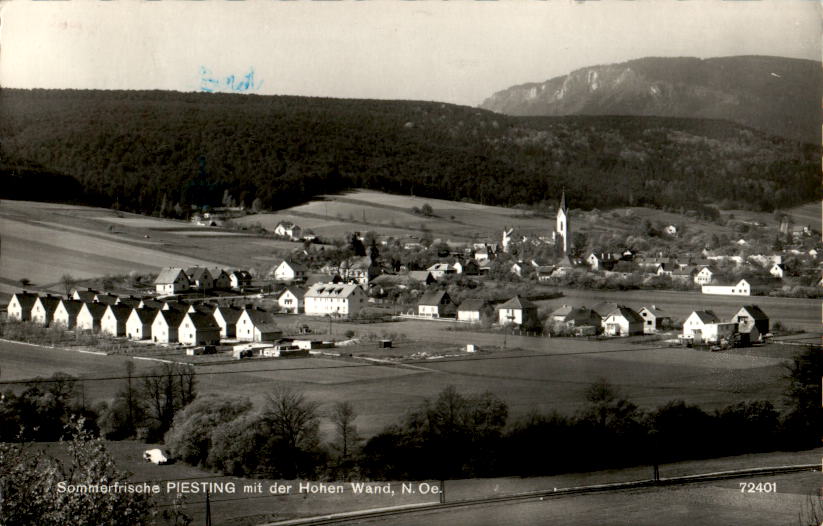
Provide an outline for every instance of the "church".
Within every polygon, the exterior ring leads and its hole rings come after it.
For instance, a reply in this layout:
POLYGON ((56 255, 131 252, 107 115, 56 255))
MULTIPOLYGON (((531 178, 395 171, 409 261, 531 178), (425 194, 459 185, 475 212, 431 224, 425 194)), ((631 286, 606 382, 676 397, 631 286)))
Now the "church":
POLYGON ((563 191, 559 207, 557 212, 555 228, 552 234, 552 238, 556 247, 560 250, 563 256, 568 256, 571 245, 571 228, 569 222, 568 209, 565 197, 565 191, 563 191))

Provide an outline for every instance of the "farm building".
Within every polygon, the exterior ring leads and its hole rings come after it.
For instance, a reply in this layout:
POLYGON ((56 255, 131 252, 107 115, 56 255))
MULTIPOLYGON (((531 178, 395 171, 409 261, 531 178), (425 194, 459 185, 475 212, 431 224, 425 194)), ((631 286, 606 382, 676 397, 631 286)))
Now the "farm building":
POLYGON ((200 291, 209 291, 214 289, 214 278, 208 268, 203 267, 195 267, 187 269, 186 274, 188 275, 190 283, 190 288, 200 291))
POLYGON ((154 282, 157 295, 171 295, 186 291, 190 288, 190 281, 185 271, 181 268, 169 267, 161 271, 154 282))
POLYGON ((220 328, 211 315, 197 312, 191 312, 186 314, 178 329, 178 341, 183 344, 188 345, 205 345, 218 344, 220 341, 220 328))
POLYGON ((359 285, 351 284, 315 283, 305 294, 304 299, 305 313, 311 315, 328 315, 346 317, 352 317, 358 314, 365 305, 366 301, 366 294, 359 285))
POLYGON ((305 290, 295 287, 287 287, 280 295, 277 300, 281 310, 295 314, 302 313, 305 306, 304 302, 305 290))
POLYGON ((701 290, 703 294, 724 295, 730 295, 749 296, 751 293, 751 286, 745 279, 741 279, 737 284, 728 286, 717 286, 703 285, 701 290))
POLYGON ((637 312, 630 308, 624 306, 620 306, 608 314, 603 320, 602 324, 604 334, 611 336, 627 336, 643 334, 644 330, 644 320, 637 312))
POLYGON ((82 301, 71 299, 62 299, 54 312, 53 321, 55 325, 68 329, 74 329, 77 324, 77 317, 83 305, 82 301))
POLYGON ((101 321, 101 333, 116 337, 126 336, 126 323, 130 314, 133 309, 125 305, 108 305, 101 321))
POLYGON ((152 323, 151 329, 152 341, 163 343, 175 343, 179 341, 179 328, 187 313, 174 309, 160 310, 152 323))
POLYGON ((31 311, 38 296, 36 293, 32 293, 25 291, 24 291, 13 294, 7 307, 7 315, 10 320, 23 321, 31 321, 31 311))
POLYGON ((638 313, 643 319, 643 332, 646 334, 653 334, 672 324, 672 318, 655 305, 651 305, 650 307, 642 307, 638 313))
POLYGON ((683 324, 683 329, 682 338, 697 343, 715 343, 725 339, 730 339, 737 331, 737 323, 725 323, 721 322, 714 312, 710 310, 705 311, 696 311, 692 312, 683 324))
POLYGON ((304 280, 306 277, 307 268, 301 264, 290 262, 284 260, 274 267, 269 274, 272 279, 279 281, 295 281, 304 280))
POLYGON ((481 322, 484 311, 489 310, 489 305, 487 301, 482 299, 465 299, 460 305, 457 310, 457 318, 459 321, 476 322, 481 322))
POLYGON ((251 285, 252 278, 251 274, 247 271, 243 270, 236 270, 229 273, 230 288, 238 290, 242 289, 251 285))
POLYGON ((149 340, 152 336, 151 330, 154 319, 158 315, 159 309, 149 308, 134 308, 131 312, 126 322, 126 336, 131 339, 136 340, 149 340))
POLYGON ((227 339, 236 337, 236 323, 243 311, 242 309, 231 306, 220 306, 214 310, 213 316, 220 329, 220 337, 227 339))
POLYGON ((31 309, 31 321, 35 322, 47 327, 51 324, 53 317, 55 311, 60 302, 60 298, 50 294, 45 295, 47 296, 40 296, 36 298, 31 309))
POLYGON ((101 322, 107 308, 107 305, 93 302, 84 303, 77 316, 77 329, 84 330, 99 331, 101 328, 101 322))
POLYGON ((731 317, 729 321, 738 324, 738 331, 745 343, 749 343, 758 341, 762 341, 764 335, 768 334, 770 330, 770 321, 765 312, 756 305, 748 305, 742 306, 739 311, 731 317))
POLYGON ((277 326, 269 313, 255 308, 246 308, 240 315, 236 324, 236 338, 240 341, 263 342, 269 342, 274 341, 282 336, 282 332, 277 326))
POLYGON ((436 291, 423 294, 418 301, 418 315, 431 318, 454 317, 456 311, 456 307, 446 291, 436 291))
POLYGON ((536 305, 516 295, 512 298, 497 307, 498 323, 502 325, 515 325, 527 327, 533 327, 539 324, 536 305))

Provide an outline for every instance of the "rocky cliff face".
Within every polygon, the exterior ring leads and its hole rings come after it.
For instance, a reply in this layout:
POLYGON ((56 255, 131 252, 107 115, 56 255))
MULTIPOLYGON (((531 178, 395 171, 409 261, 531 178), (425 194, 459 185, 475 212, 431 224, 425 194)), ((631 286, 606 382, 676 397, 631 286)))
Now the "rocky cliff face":
POLYGON ((630 115, 715 118, 726 119, 777 135, 815 143, 820 143, 821 110, 820 106, 823 75, 820 62, 776 57, 743 56, 708 59, 686 58, 645 58, 618 64, 588 67, 543 82, 515 86, 496 93, 483 102, 482 108, 505 114, 523 116, 573 115, 630 115))

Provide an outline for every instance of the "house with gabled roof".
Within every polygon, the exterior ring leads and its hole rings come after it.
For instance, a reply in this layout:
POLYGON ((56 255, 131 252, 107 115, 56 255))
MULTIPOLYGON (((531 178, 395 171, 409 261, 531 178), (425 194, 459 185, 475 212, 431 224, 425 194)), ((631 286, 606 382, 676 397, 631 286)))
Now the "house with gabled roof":
POLYGON ((230 287, 233 289, 239 290, 250 286, 252 281, 252 276, 248 271, 244 270, 236 270, 229 273, 230 287))
POLYGON ((165 302, 151 298, 143 298, 140 302, 135 308, 148 308, 155 309, 159 310, 163 308, 165 302))
POLYGON ((85 290, 75 289, 72 294, 72 299, 77 300, 84 302, 91 302, 95 301, 95 297, 101 292, 90 288, 86 288, 85 290))
POLYGON ((602 318, 597 313, 590 309, 583 306, 579 307, 575 307, 567 305, 563 305, 550 313, 549 318, 553 323, 568 328, 587 326, 595 327, 597 332, 601 328, 602 318))
POLYGON ((294 223, 287 221, 280 221, 276 226, 274 231, 276 235, 287 237, 293 240, 297 240, 301 239, 302 235, 302 228, 294 223))
POLYGON ((608 316, 612 312, 620 306, 620 305, 614 302, 601 302, 594 305, 591 309, 602 319, 608 316))
POLYGON ((723 339, 731 338, 737 330, 737 323, 722 323, 718 316, 711 310, 693 311, 683 324, 683 332, 681 337, 686 340, 696 343, 710 343, 717 342, 723 339))
POLYGON ((185 313, 191 308, 191 304, 185 301, 177 299, 172 300, 164 301, 161 307, 161 310, 176 310, 185 313))
POLYGON ((31 312, 35 302, 39 296, 35 293, 32 293, 25 291, 14 293, 7 307, 7 312, 9 319, 20 321, 31 321, 31 312))
POLYGON ((152 341, 160 343, 177 343, 179 340, 179 329, 187 313, 176 309, 169 309, 165 310, 160 310, 155 317, 152 323, 151 330, 152 341))
POLYGON ((447 262, 439 262, 430 266, 427 270, 435 279, 440 279, 449 275, 456 274, 456 270, 447 262))
POLYGON ((446 291, 441 290, 424 293, 418 300, 418 315, 433 318, 454 317, 456 309, 455 305, 446 291))
POLYGON ((270 313, 256 308, 245 308, 239 317, 236 326, 236 337, 239 341, 262 342, 269 342, 274 341, 282 336, 282 332, 276 324, 270 313))
POLYGON ((305 280, 308 268, 305 265, 298 263, 283 260, 271 270, 269 274, 272 279, 279 281, 284 281, 288 282, 305 280))
POLYGON ((483 299, 470 298, 463 301, 459 306, 457 310, 457 317, 458 321, 463 321, 476 323, 482 321, 482 318, 485 311, 489 309, 489 303, 483 299))
POLYGON ((37 297, 31 310, 31 321, 35 322, 47 327, 52 323, 54 313, 60 302, 60 297, 50 294, 37 297))
POLYGON ((648 334, 653 334, 671 325, 672 320, 670 316, 656 305, 653 304, 648 307, 644 306, 637 312, 643 319, 643 333, 648 334))
POLYGON ((208 269, 213 279, 213 288, 217 290, 227 290, 231 288, 231 279, 228 273, 224 269, 217 267, 210 267, 208 269))
POLYGON ((66 329, 74 329, 77 324, 77 317, 83 305, 83 302, 75 299, 62 299, 55 310, 53 317, 53 321, 54 325, 62 327, 66 329))
POLYGON ((178 341, 185 345, 215 345, 220 343, 220 328, 215 321, 212 315, 199 312, 189 312, 185 316, 178 330, 178 341))
POLYGON ((214 278, 208 268, 202 267, 193 267, 186 270, 186 274, 188 275, 190 283, 190 288, 200 291, 209 291, 214 289, 214 278))
POLYGON ((365 293, 360 285, 354 284, 314 283, 304 295, 304 303, 305 313, 311 315, 350 317, 357 315, 366 305, 367 298, 365 293))
POLYGON ((295 314, 301 313, 304 311, 305 303, 304 299, 306 291, 297 287, 288 287, 277 297, 278 304, 283 311, 295 314))
POLYGON ((115 305, 107 305, 106 310, 101 321, 101 333, 116 337, 121 337, 126 335, 126 323, 131 313, 134 309, 126 305, 115 305))
POLYGON ((129 339, 138 340, 148 340, 152 339, 152 333, 151 331, 154 320, 159 313, 159 309, 153 308, 133 308, 126 322, 126 335, 129 339))
POLYGON ((627 336, 643 334, 644 330, 644 325, 643 318, 635 311, 628 307, 621 305, 608 314, 603 320, 602 324, 604 334, 608 336, 627 336))
POLYGON ((424 284, 428 285, 435 282, 436 280, 431 274, 428 270, 415 270, 408 272, 408 277, 413 280, 424 284))
POLYGON ((236 323, 243 311, 241 308, 230 306, 220 306, 215 309, 213 316, 220 330, 220 337, 225 339, 234 338, 236 337, 236 323))
POLYGON ((708 285, 712 281, 714 274, 710 267, 706 266, 701 267, 698 271, 694 276, 694 282, 699 285, 708 285))
POLYGON ((108 306, 107 305, 95 302, 84 302, 77 316, 77 329, 81 330, 98 331, 101 329, 101 324, 103 316, 108 306))
POLYGON ((539 325, 537 313, 537 306, 529 301, 517 295, 495 308, 497 309, 498 324, 503 325, 515 325, 525 327, 535 327, 539 325))
POLYGON ((780 279, 784 278, 786 272, 786 268, 784 264, 774 263, 769 270, 770 275, 776 278, 780 279))
POLYGON ((122 296, 118 298, 117 304, 123 305, 127 305, 133 308, 137 308, 141 303, 143 299, 131 295, 127 297, 122 297, 122 296))
POLYGON ((114 305, 118 303, 120 299, 117 295, 109 293, 100 293, 95 296, 94 301, 106 305, 114 305))
POLYGON ((189 290, 191 284, 188 276, 182 268, 176 267, 171 267, 161 270, 154 282, 157 295, 172 295, 189 290))
POLYGON ((743 305, 738 312, 731 316, 729 322, 737 323, 739 332, 745 341, 743 343, 759 342, 763 340, 764 336, 770 332, 770 320, 767 314, 757 305, 743 305))

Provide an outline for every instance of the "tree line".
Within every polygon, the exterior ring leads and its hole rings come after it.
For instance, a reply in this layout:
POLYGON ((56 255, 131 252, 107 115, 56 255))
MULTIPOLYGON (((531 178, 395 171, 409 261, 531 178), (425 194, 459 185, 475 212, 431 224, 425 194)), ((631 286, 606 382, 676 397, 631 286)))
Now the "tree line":
POLYGON ((316 195, 357 188, 509 206, 555 200, 563 188, 575 206, 583 209, 634 206, 703 210, 707 202, 730 207, 760 210, 789 207, 820 197, 818 178, 820 147, 772 137, 725 121, 647 117, 510 117, 472 108, 430 102, 349 100, 318 98, 126 91, 23 90, 5 89, 0 94, 0 169, 4 182, 0 194, 4 198, 75 201, 161 215, 186 215, 192 207, 217 206, 227 203, 277 210, 307 201, 316 195))

